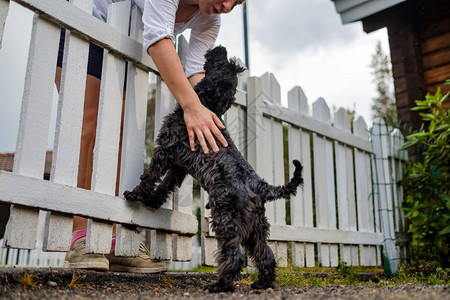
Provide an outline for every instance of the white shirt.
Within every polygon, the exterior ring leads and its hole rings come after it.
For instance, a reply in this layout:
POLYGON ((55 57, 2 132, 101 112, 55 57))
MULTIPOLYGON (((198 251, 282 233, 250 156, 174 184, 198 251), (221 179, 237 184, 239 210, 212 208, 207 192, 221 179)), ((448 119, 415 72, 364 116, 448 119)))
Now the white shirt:
MULTIPOLYGON (((180 0, 132 0, 140 8, 143 13, 142 19, 144 26, 143 40, 144 40, 143 46, 146 49, 156 42, 164 38, 170 38, 175 43, 177 35, 187 29, 191 29, 188 52, 186 58, 185 72, 187 77, 204 71, 203 66, 205 61, 204 54, 213 47, 220 28, 220 15, 204 15, 199 10, 185 22, 175 23, 176 13, 180 0)), ((108 5, 114 2, 124 1, 122 0, 94 0, 93 15, 99 19, 106 21, 108 5)))

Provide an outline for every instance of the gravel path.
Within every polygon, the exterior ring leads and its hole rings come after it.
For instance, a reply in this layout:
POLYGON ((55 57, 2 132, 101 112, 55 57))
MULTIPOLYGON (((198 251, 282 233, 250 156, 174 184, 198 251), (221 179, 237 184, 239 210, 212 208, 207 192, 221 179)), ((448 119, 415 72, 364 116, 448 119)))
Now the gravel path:
POLYGON ((408 284, 392 287, 377 287, 373 285, 360 285, 309 287, 299 286, 295 287, 279 286, 272 290, 254 291, 247 285, 237 286, 235 293, 209 294, 203 291, 203 286, 216 278, 216 274, 208 273, 176 273, 154 274, 136 274, 88 271, 78 271, 59 269, 0 269, 0 299, 124 299, 128 300, 137 299, 184 299, 188 298, 197 299, 377 299, 450 299, 450 288, 446 286, 433 286, 408 284), (20 283, 28 280, 29 284, 20 283), (78 276, 78 280, 74 280, 78 276))

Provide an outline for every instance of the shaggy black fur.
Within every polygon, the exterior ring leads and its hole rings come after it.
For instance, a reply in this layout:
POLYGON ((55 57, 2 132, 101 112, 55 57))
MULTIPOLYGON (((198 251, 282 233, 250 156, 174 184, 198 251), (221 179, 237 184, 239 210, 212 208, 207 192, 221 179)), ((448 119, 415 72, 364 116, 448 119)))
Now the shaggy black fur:
MULTIPOLYGON (((220 152, 207 155, 203 153, 197 141, 197 151, 191 152, 181 107, 177 106, 174 112, 165 117, 164 123, 159 133, 150 166, 141 177, 141 183, 131 192, 127 190, 124 194, 129 201, 139 201, 150 207, 159 208, 166 200, 170 193, 179 187, 187 174, 192 175, 209 194, 209 202, 207 206, 211 208, 212 226, 220 247, 217 257, 220 266, 218 270, 218 281, 205 287, 210 292, 234 291, 233 279, 241 272, 244 262, 244 258, 240 250, 240 244, 244 247, 259 270, 259 277, 251 288, 262 289, 273 287, 276 262, 273 254, 267 243, 270 225, 265 215, 264 203, 269 200, 289 197, 296 194, 297 187, 303 184, 302 167, 299 161, 294 160, 295 169, 292 180, 284 186, 273 186, 260 178, 238 150, 226 130, 220 130, 230 146, 226 147, 219 146, 220 152)), ((238 80, 236 75, 244 70, 232 60, 228 61, 226 49, 220 46, 206 53, 205 78, 194 88, 203 104, 220 117, 233 104, 238 80)))

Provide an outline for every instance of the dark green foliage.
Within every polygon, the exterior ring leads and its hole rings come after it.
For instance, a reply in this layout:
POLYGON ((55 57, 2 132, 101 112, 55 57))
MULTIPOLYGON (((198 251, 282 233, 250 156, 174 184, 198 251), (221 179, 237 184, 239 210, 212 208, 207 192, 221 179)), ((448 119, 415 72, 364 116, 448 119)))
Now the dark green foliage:
POLYGON ((425 111, 420 114, 427 128, 423 125, 420 130, 408 136, 403 149, 421 145, 425 147, 425 151, 421 160, 410 164, 402 181, 405 192, 405 217, 409 223, 409 232, 412 238, 413 253, 418 261, 423 260, 428 261, 435 260, 445 267, 449 266, 450 222, 450 147, 449 143, 450 133, 450 113, 443 105, 450 94, 442 95, 439 88, 435 95, 427 94, 425 101, 416 101, 417 106, 412 110, 425 111))

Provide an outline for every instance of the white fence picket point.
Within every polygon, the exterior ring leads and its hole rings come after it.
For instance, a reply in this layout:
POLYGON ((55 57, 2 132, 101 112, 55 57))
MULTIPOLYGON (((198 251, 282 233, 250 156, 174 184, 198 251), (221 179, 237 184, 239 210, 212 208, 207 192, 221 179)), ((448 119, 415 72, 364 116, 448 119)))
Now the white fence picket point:
MULTIPOLYGON (((334 169, 332 141, 313 133, 313 144, 314 164, 316 213, 317 227, 324 229, 336 229, 335 193, 334 182, 334 172, 329 172, 334 169)), ((335 259, 337 256, 337 246, 321 243, 318 245, 319 255, 319 261, 322 266, 331 266, 336 263, 335 259)), ((331 127, 330 110, 328 106, 323 98, 319 98, 313 105, 313 117, 331 127)))
POLYGON ((281 106, 281 89, 280 85, 275 77, 272 73, 265 73, 260 77, 262 81, 262 85, 263 91, 268 97, 266 100, 270 101, 270 102, 278 105, 281 106))
MULTIPOLYGON (((247 69, 241 73, 238 77, 238 90, 246 91, 247 89, 247 85, 249 74, 249 70, 247 69)), ((237 58, 236 60, 239 66, 246 67, 244 62, 241 59, 237 58)))
POLYGON ((395 242, 395 234, 393 212, 392 195, 388 188, 394 184, 391 180, 389 172, 389 163, 388 159, 389 153, 389 138, 386 125, 382 119, 375 119, 372 130, 374 135, 372 141, 374 149, 376 163, 375 174, 377 180, 379 212, 382 231, 384 236, 384 240, 382 244, 383 248, 383 255, 386 261, 384 265, 386 274, 396 274, 398 269, 397 252, 395 242))
MULTIPOLYGON (((356 214, 354 186, 353 159, 352 149, 343 144, 338 142, 334 142, 335 148, 336 180, 339 222, 339 229, 356 231, 356 214)), ((334 126, 350 134, 351 131, 350 118, 346 110, 341 107, 334 115, 334 126)), ((351 265, 356 262, 351 253, 353 253, 352 246, 340 244, 341 252, 344 261, 351 265)))
POLYGON ((2 41, 5 23, 6 23, 6 19, 9 11, 9 1, 0 1, 0 51, 2 47, 2 41))
MULTIPOLYGON (((83 115, 83 103, 79 100, 84 99, 86 80, 86 70, 89 48, 89 43, 66 30, 59 99, 54 146, 52 158, 52 167, 50 181, 72 186, 76 186, 77 182, 79 151, 83 115)), ((73 217, 69 215, 57 214, 54 218, 52 212, 47 212, 43 248, 44 251, 68 251, 70 248, 70 240, 72 229, 73 217)), ((90 14, 92 10, 93 5, 92 1, 77 0, 72 3, 90 14)))
MULTIPOLYGON (((38 178, 43 178, 47 142, 53 96, 53 85, 55 69, 47 66, 56 64, 56 56, 58 47, 59 29, 46 20, 36 15, 33 19, 30 47, 25 83, 26 89, 24 90, 16 151, 14 159, 14 172, 23 175, 38 178), (44 45, 40 43, 41 39, 48 41, 44 45)), ((36 239, 39 210, 34 209, 11 206, 10 220, 5 233, 5 244, 10 247, 34 249, 36 239), (22 223, 18 220, 25 215, 28 217, 22 223), (12 220, 14 220, 15 228, 12 228, 12 220)))
MULTIPOLYGON (((102 76, 99 101, 99 107, 94 155, 91 187, 93 191, 111 195, 115 194, 116 188, 117 172, 112 170, 117 170, 119 154, 119 147, 120 133, 123 99, 123 88, 125 73, 125 61, 121 58, 115 56, 105 49, 104 54, 102 70, 102 76)), ((131 2, 117 2, 109 6, 108 13, 108 24, 109 24, 123 34, 128 34, 130 8, 131 2)), ((106 244, 103 246, 98 246, 101 251, 107 247, 107 244, 111 245, 112 238, 111 234, 113 225, 106 226, 103 222, 97 226, 92 226, 88 228, 87 235, 92 235, 92 237, 110 235, 101 241, 106 244), (89 232, 89 228, 97 230, 104 230, 104 233, 96 232, 89 232), (109 238, 109 242, 105 239, 109 238)), ((87 249, 96 249, 97 245, 91 248, 87 244, 87 249)), ((91 223, 96 221, 89 220, 91 223)))
MULTIPOLYGON (((267 85, 270 85, 272 75, 267 73, 260 77, 249 77, 248 86, 247 130, 248 146, 247 150, 248 160, 258 174, 269 183, 273 184, 274 177, 273 168, 273 139, 272 128, 274 120, 262 115, 263 107, 272 101, 270 97, 272 93, 267 85), (271 162, 269 165, 267 162, 271 162)), ((275 204, 271 202, 266 204, 266 216, 271 224, 275 224, 275 204)))
POLYGON ((307 98, 304 92, 301 87, 297 86, 293 87, 288 93, 288 108, 296 112, 298 112, 307 115, 309 114, 309 108, 307 98))
POLYGON ((331 124, 331 114, 330 109, 323 97, 319 97, 312 105, 312 114, 314 118, 327 124, 331 124))
MULTIPOLYGON (((373 217, 374 213, 373 198, 371 185, 370 162, 370 154, 359 149, 354 149, 355 161, 355 172, 356 194, 358 214, 358 225, 359 231, 366 232, 375 232, 374 221, 373 217)), ((376 265, 376 248, 373 246, 360 245, 360 264, 363 266, 372 266, 376 265)), ((354 120, 353 127, 354 135, 369 140, 369 132, 364 118, 360 117, 354 120)))
MULTIPOLYGON (((145 135, 147 108, 148 72, 142 70, 129 61, 127 68, 127 74, 124 114, 122 141, 122 147, 120 173, 119 196, 121 197, 124 191, 132 188, 139 183, 139 178, 143 171, 145 156, 146 156, 145 143, 145 135)), ((125 226, 118 224, 116 226, 116 238, 115 255, 120 256, 138 256, 140 241, 142 240, 141 233, 134 227, 125 226)), ((142 18, 142 14, 137 6, 133 6, 131 14, 130 27, 130 36, 142 43, 142 35, 143 29, 142 18)))
MULTIPOLYGON (((304 187, 297 190, 297 196, 291 198, 291 223, 293 226, 306 227, 314 227, 313 218, 312 185, 310 139, 310 133, 304 130, 288 125, 289 159, 290 174, 293 174, 293 165, 291 162, 295 159, 299 159, 303 166, 303 171, 304 187)), ((295 110, 302 114, 307 114, 309 111, 307 99, 300 87, 294 87, 288 94, 288 105, 289 109, 295 110)), ((314 255, 314 244, 301 244, 295 243, 294 247, 301 247, 305 252, 305 262, 307 266, 315 266, 314 255)))

